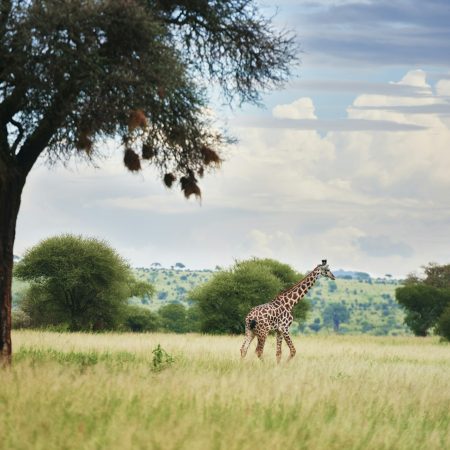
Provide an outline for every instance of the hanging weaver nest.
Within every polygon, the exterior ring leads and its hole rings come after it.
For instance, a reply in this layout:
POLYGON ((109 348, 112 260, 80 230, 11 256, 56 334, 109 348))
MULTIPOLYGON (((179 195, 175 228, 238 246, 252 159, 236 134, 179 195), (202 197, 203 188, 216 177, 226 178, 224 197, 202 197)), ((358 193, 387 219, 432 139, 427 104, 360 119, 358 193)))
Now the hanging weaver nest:
POLYGON ((176 179, 176 178, 172 173, 168 173, 164 175, 163 180, 164 184, 170 189, 173 183, 176 179))
POLYGON ((194 195, 198 198, 202 197, 201 196, 201 191, 198 185, 197 186, 197 181, 192 172, 189 175, 181 178, 180 181, 181 188, 184 193, 185 197, 188 198, 192 195, 194 195))
POLYGON ((88 155, 92 153, 93 146, 93 142, 88 131, 81 131, 78 136, 78 138, 76 144, 75 144, 77 149, 81 151, 85 151, 88 155))
POLYGON ((153 158, 155 155, 156 157, 156 151, 151 145, 147 144, 143 144, 142 147, 142 158, 147 160, 153 158))
POLYGON ((213 150, 207 146, 203 146, 200 150, 203 158, 203 161, 205 165, 214 164, 218 167, 220 165, 222 161, 218 154, 213 150))
POLYGON ((204 167, 200 167, 197 172, 198 176, 202 178, 204 175, 204 167))
POLYGON ((131 111, 128 120, 128 128, 130 132, 136 129, 137 128, 145 128, 147 125, 147 119, 143 110, 139 109, 136 109, 131 111))
POLYGON ((133 172, 141 170, 141 165, 139 156, 132 149, 128 148, 125 150, 124 157, 124 163, 125 165, 128 169, 129 170, 133 172))

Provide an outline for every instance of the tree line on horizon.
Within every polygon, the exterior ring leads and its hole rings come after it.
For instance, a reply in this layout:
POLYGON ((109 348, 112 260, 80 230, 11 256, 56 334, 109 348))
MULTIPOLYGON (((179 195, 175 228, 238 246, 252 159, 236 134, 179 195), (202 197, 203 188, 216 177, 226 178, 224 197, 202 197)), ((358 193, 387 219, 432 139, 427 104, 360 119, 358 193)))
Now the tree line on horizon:
MULTIPOLYGON (((164 304, 155 312, 147 308, 129 303, 130 296, 149 298, 156 293, 151 283, 137 279, 128 264, 107 244, 99 240, 70 235, 63 235, 47 239, 30 249, 16 265, 14 274, 17 278, 28 282, 29 286, 20 302, 20 309, 13 312, 14 327, 44 327, 72 331, 95 331, 114 330, 140 332, 164 331, 179 333, 193 332, 239 334, 244 331, 244 317, 253 306, 269 301, 281 291, 293 285, 303 277, 288 265, 271 259, 253 259, 237 262, 230 268, 216 271, 209 280, 197 286, 189 292, 190 307, 177 303, 164 304)), ((405 322, 415 335, 424 336, 434 331, 445 337, 446 323, 449 303, 450 267, 431 264, 425 267, 425 278, 409 275, 404 285, 396 290, 397 299, 406 311, 405 322)), ((336 333, 340 333, 340 325, 349 322, 349 310, 342 303, 328 302, 324 310, 322 320, 316 319, 309 327, 316 332, 323 326, 330 326, 336 333)), ((301 330, 313 300, 305 298, 294 308, 294 316, 301 330)), ((327 284, 329 292, 337 289, 334 282, 327 284)))
POLYGON ((397 300, 404 308, 406 312, 405 322, 416 336, 427 336, 433 333, 437 334, 450 341, 450 264, 444 265, 439 265, 435 263, 431 263, 422 267, 424 274, 423 278, 415 274, 410 274, 404 281, 404 286, 400 287, 396 289, 396 296, 397 300))
MULTIPOLYGON (((296 283, 303 276, 293 270, 290 266, 271 259, 254 259, 237 263, 230 269, 216 272, 212 279, 190 292, 193 307, 187 308, 179 303, 163 305, 156 313, 145 308, 127 303, 131 296, 151 296, 156 291, 150 283, 136 279, 129 265, 106 243, 96 239, 70 235, 61 235, 44 240, 26 252, 22 259, 15 265, 14 276, 30 284, 19 303, 20 309, 14 312, 15 327, 44 327, 72 331, 92 331, 115 330, 140 332, 144 331, 195 332, 240 334, 244 329, 244 318, 250 308, 270 300, 279 292, 296 283)), ((310 304, 304 300, 293 310, 297 320, 304 320, 310 304)))

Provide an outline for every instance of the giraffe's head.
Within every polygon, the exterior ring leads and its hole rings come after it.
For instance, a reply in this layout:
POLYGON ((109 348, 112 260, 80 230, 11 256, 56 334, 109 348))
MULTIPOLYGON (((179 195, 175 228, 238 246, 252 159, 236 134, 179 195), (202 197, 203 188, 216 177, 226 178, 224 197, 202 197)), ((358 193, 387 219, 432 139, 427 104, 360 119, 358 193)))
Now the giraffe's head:
POLYGON ((320 276, 322 276, 330 278, 331 280, 335 280, 335 277, 332 272, 331 272, 327 263, 327 260, 322 260, 322 264, 320 264, 317 268, 319 271, 320 276))

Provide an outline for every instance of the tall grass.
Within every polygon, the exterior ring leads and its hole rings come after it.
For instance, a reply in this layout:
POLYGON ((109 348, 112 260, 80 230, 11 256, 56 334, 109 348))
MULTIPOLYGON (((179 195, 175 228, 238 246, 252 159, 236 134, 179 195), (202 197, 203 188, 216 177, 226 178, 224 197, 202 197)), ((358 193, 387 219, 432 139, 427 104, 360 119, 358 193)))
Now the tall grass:
POLYGON ((0 394, 0 448, 13 449, 330 449, 450 449, 450 345, 441 344, 435 339, 371 337, 367 336, 343 337, 339 336, 296 338, 297 356, 290 362, 276 365, 274 339, 267 341, 264 362, 258 361, 252 351, 243 362, 238 358, 242 337, 180 336, 164 334, 133 335, 129 334, 61 334, 45 332, 15 331, 15 362, 12 369, 1 373, 0 394), (155 370, 154 350, 158 345, 173 357, 173 362, 164 363, 155 370))

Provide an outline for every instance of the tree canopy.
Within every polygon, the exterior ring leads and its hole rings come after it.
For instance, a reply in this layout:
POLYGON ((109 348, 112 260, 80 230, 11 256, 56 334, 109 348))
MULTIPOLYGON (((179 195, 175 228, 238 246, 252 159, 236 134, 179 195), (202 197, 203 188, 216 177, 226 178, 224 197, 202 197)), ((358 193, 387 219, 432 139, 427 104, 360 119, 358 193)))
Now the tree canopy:
POLYGON ((422 284, 409 285, 396 289, 396 296, 397 300, 406 310, 405 322, 415 335, 420 336, 427 336, 431 328, 435 327, 446 306, 450 304, 450 289, 443 289, 428 285, 422 284))
POLYGON ((217 166, 221 160, 216 151, 227 138, 212 129, 207 109, 207 84, 212 82, 220 86, 226 99, 257 102, 259 98, 258 90, 280 84, 288 75, 288 64, 294 59, 292 38, 284 32, 276 32, 270 22, 260 14, 252 0, 216 1, 104 0, 100 1, 72 0, 41 0, 37 1, 2 1, 0 27, 0 129, 2 151, 6 156, 15 157, 29 169, 45 148, 50 159, 65 159, 75 154, 92 158, 105 138, 121 136, 124 149, 124 163, 130 171, 140 171, 142 160, 147 160, 161 171, 165 184, 171 186, 177 179, 185 195, 199 194, 197 179, 208 167, 217 166))
POLYGON ((19 279, 30 282, 30 287, 24 297, 21 307, 29 315, 34 326, 61 325, 65 324, 72 330, 95 330, 116 328, 123 319, 127 306, 127 301, 132 295, 153 294, 153 287, 148 283, 136 280, 128 264, 107 244, 96 239, 70 235, 62 235, 45 240, 26 252, 22 260, 16 265, 15 274, 19 279))
POLYGON ((421 277, 414 273, 408 275, 406 279, 403 287, 397 288, 396 293, 396 297, 399 303, 405 308, 406 312, 405 322, 414 333, 419 336, 427 336, 431 328, 438 331, 446 328, 441 326, 436 327, 445 309, 450 303, 450 265, 439 265, 435 263, 430 263, 422 268, 425 275, 421 277))
POLYGON ((45 154, 48 161, 66 161, 73 156, 93 160, 107 138, 121 141, 124 165, 131 171, 140 171, 145 161, 157 169, 166 186, 179 185, 185 196, 201 196, 198 181, 206 171, 221 165, 221 146, 230 139, 212 123, 208 109, 208 86, 218 87, 226 101, 259 103, 259 91, 281 85, 287 78, 296 53, 293 37, 289 33, 275 29, 271 18, 266 18, 258 9, 256 0, 175 0, 1 0, 0 7, 0 274, 0 358, 8 363, 11 356, 11 285, 15 229, 22 191, 27 177, 38 158, 45 154))
POLYGON ((350 314, 347 307, 341 303, 334 302, 326 305, 323 314, 323 322, 325 326, 332 325, 335 332, 339 332, 341 323, 348 323, 350 319, 350 314))
MULTIPOLYGON (((272 300, 278 293, 299 281, 303 276, 294 271, 290 266, 271 259, 253 259, 245 261, 237 262, 231 269, 219 271, 208 282, 192 291, 189 296, 196 304, 199 310, 199 318, 201 331, 209 333, 224 333, 239 334, 243 332, 245 327, 244 320, 249 311, 252 307, 272 300)), ((294 315, 297 320, 304 319, 309 308, 309 304, 304 298, 293 310, 294 315)))

